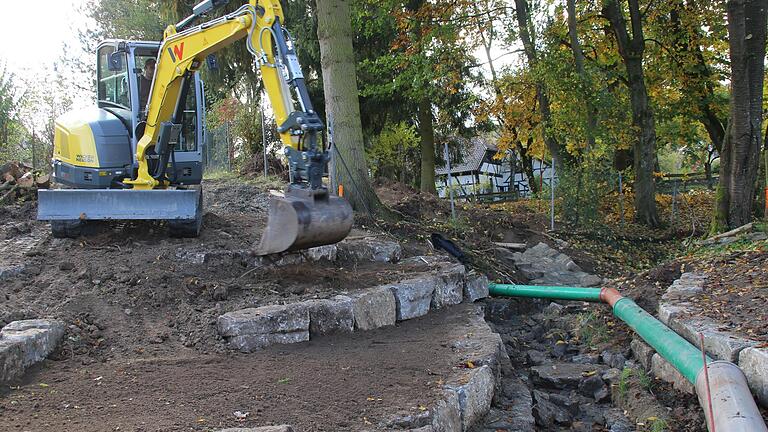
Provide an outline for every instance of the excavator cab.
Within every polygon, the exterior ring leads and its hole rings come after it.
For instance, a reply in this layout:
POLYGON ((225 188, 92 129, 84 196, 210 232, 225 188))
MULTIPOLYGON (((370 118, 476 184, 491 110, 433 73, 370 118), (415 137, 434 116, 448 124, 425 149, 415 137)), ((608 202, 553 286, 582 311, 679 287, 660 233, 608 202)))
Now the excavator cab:
POLYGON ((64 188, 39 191, 38 219, 51 221, 53 235, 57 237, 73 237, 79 235, 88 220, 106 220, 161 219, 167 221, 171 235, 182 237, 198 236, 202 223, 202 194, 199 186, 202 180, 203 168, 202 151, 205 140, 204 105, 204 85, 197 73, 188 81, 180 132, 171 154, 167 187, 144 192, 130 189, 124 182, 134 176, 138 168, 138 162, 135 156, 137 145, 146 128, 146 105, 142 106, 139 96, 144 65, 148 59, 157 57, 160 42, 106 40, 97 47, 97 106, 69 112, 56 120, 52 166, 53 181, 64 188))
POLYGON ((104 41, 97 49, 97 107, 67 113, 55 122, 53 181, 66 188, 39 191, 38 219, 51 221, 53 235, 59 237, 77 236, 86 220, 143 219, 166 220, 172 236, 196 237, 202 226, 202 190, 205 97, 203 84, 198 72, 209 56, 239 40, 245 40, 245 46, 253 56, 271 104, 291 174, 291 183, 284 192, 271 197, 267 226, 255 251, 259 255, 275 254, 335 243, 347 237, 352 225, 352 209, 346 200, 332 195, 322 181, 330 157, 322 142, 323 123, 313 109, 290 35, 280 22, 284 19, 279 0, 249 0, 233 12, 196 26, 192 24, 213 10, 227 4, 228 0, 205 0, 194 7, 192 15, 166 29, 162 42, 126 41, 104 41), (146 93, 144 67, 150 58, 156 62, 146 105, 139 96, 146 93))

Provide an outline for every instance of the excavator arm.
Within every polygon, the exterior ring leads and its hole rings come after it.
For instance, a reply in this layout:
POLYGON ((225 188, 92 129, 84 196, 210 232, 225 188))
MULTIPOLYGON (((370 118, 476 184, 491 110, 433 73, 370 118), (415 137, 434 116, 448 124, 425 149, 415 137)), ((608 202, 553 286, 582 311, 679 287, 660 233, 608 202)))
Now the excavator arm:
POLYGON ((283 26, 283 14, 279 0, 251 0, 230 14, 192 27, 192 22, 212 9, 227 4, 228 0, 207 0, 195 6, 193 15, 166 29, 159 53, 148 104, 146 126, 136 148, 138 171, 136 178, 124 181, 135 189, 149 189, 162 188, 167 185, 166 170, 173 147, 178 140, 188 81, 204 62, 205 58, 240 40, 245 40, 247 49, 253 54, 276 119, 279 134, 289 160, 293 185, 314 190, 322 189, 322 174, 329 159, 318 138, 324 126, 312 106, 301 69, 290 36, 283 26))

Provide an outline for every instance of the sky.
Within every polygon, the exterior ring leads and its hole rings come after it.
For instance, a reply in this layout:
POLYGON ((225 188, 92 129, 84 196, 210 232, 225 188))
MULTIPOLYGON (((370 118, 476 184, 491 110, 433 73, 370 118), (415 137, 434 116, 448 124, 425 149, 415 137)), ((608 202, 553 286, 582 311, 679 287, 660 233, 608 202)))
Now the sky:
POLYGON ((2 12, 4 17, 3 24, 0 28, 0 57, 10 70, 17 74, 43 71, 47 65, 49 67, 60 54, 64 42, 79 51, 79 45, 76 30, 86 22, 84 17, 77 12, 87 0, 48 0, 16 1, 2 1, 2 12))

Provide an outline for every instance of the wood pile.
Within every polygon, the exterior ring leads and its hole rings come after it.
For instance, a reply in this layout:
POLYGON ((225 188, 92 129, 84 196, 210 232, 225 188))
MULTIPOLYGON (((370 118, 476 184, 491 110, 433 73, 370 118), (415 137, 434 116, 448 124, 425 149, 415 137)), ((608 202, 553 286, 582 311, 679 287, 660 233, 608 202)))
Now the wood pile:
POLYGON ((50 187, 50 176, 47 174, 36 173, 32 167, 20 162, 11 162, 0 165, 0 204, 8 204, 20 199, 25 200, 32 200, 36 199, 37 193, 37 189, 46 189, 50 187))

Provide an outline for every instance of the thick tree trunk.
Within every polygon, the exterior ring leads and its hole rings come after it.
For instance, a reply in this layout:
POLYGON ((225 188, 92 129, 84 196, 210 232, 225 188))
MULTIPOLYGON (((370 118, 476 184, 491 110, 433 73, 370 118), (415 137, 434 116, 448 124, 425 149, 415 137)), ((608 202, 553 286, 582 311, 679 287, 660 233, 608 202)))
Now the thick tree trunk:
MULTIPOLYGON (((551 123, 551 115, 550 104, 546 88, 542 80, 537 78, 536 87, 536 92, 543 129, 544 141, 550 154, 555 161, 557 166, 564 166, 563 163, 564 152, 561 152, 560 144, 552 135, 548 129, 551 123)), ((535 68, 538 60, 535 42, 535 35, 532 31, 529 8, 527 0, 515 0, 515 10, 520 36, 528 62, 530 68, 535 68)))
POLYGON ((595 133, 597 126, 597 120, 594 107, 590 99, 591 93, 588 88, 588 78, 585 68, 585 60, 578 37, 575 7, 575 0, 567 0, 568 24, 570 42, 576 68, 579 78, 580 91, 585 102, 587 119, 586 126, 586 136, 587 146, 586 150, 589 151, 595 147, 595 133))
POLYGON ((355 210, 368 212, 372 214, 386 214, 386 210, 377 197, 370 181, 363 145, 363 140, 352 38, 349 0, 317 0, 318 37, 319 41, 327 118, 333 137, 335 162, 333 172, 336 183, 344 185, 345 194, 355 210))
MULTIPOLYGON (((716 221, 720 224, 727 222, 727 227, 734 228, 751 222, 755 195, 754 191, 758 173, 761 139, 764 65, 768 0, 728 0, 727 5, 728 25, 731 67, 731 92, 729 134, 729 145, 724 147, 721 157, 721 175, 718 190, 718 212, 716 221)), ((721 225, 715 228, 725 228, 721 225)))
POLYGON ((420 190, 437 196, 435 182, 435 145, 432 114, 432 107, 429 98, 422 98, 419 104, 418 110, 419 132, 421 143, 421 153, 420 190))
POLYGON ((655 121, 650 105, 644 79, 643 64, 643 56, 645 45, 642 27, 642 18, 639 8, 638 0, 629 0, 630 19, 632 31, 631 39, 628 33, 622 10, 617 0, 608 0, 603 6, 603 13, 609 20, 618 45, 619 52, 624 61, 627 72, 633 116, 633 124, 638 130, 640 135, 634 145, 634 169, 635 173, 634 188, 635 197, 634 202, 636 221, 651 227, 656 227, 660 225, 655 199, 655 183, 653 175, 654 166, 656 162, 656 142, 655 121))

